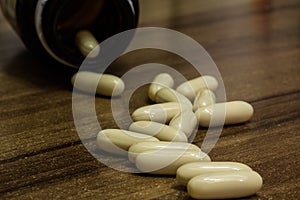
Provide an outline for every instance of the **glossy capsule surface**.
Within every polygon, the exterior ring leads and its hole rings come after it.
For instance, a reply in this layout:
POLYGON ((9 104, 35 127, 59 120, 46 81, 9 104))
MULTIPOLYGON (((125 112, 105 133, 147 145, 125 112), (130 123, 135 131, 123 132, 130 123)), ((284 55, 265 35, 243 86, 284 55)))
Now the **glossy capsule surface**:
POLYGON ((188 183, 187 189, 190 196, 196 199, 220 199, 239 198, 248 196, 253 195, 261 189, 263 182, 262 178, 257 172, 251 171, 230 171, 232 172, 227 172, 209 173, 197 176, 191 179, 188 183))
POLYGON ((135 162, 138 169, 142 172, 154 174, 171 175, 175 175, 178 168, 183 165, 190 162, 201 161, 206 162, 210 162, 211 160, 208 155, 202 152, 191 150, 170 150, 162 149, 164 150, 154 151, 147 151, 140 154, 136 157, 136 162, 135 162))
POLYGON ((215 77, 206 75, 207 76, 201 76, 183 83, 177 87, 176 91, 182 94, 187 97, 190 101, 194 101, 195 97, 199 91, 205 89, 209 89, 215 91, 218 87, 218 82, 215 77))
POLYGON ((181 106, 180 105, 180 104, 176 102, 167 102, 169 103, 164 103, 151 105, 142 107, 134 111, 132 115, 132 119, 135 121, 154 121, 160 123, 164 123, 168 122, 176 115, 181 112, 181 110, 185 108, 181 106))
POLYGON ((99 148, 107 152, 114 154, 126 155, 129 148, 131 146, 137 143, 142 142, 148 141, 155 142, 160 141, 156 138, 151 136, 138 133, 124 130, 116 129, 107 129, 99 132, 97 136, 97 143, 99 148))
POLYGON ((99 44, 97 40, 91 32, 87 30, 82 30, 78 32, 75 37, 75 43, 82 54, 82 55, 86 57, 93 58, 98 56, 100 52, 100 48, 99 44))
POLYGON ((242 101, 231 101, 233 102, 220 103, 200 108, 196 111, 196 115, 198 119, 199 123, 200 126, 205 127, 214 126, 218 126, 234 124, 244 123, 251 119, 253 115, 254 111, 253 107, 249 103, 242 101))
POLYGON ((96 93, 100 95, 111 97, 112 96, 117 96, 121 95, 124 91, 125 89, 125 85, 123 81, 119 77, 109 74, 100 74, 92 72, 85 71, 81 71, 77 73, 72 77, 71 82, 73 86, 80 90, 85 92, 94 94, 96 93))
POLYGON ((169 102, 177 102, 183 105, 187 106, 192 109, 193 107, 193 106, 190 100, 183 95, 174 90, 170 88, 163 88, 157 92, 155 97, 155 101, 158 103, 169 102))
POLYGON ((133 123, 132 123, 129 128, 130 131, 136 132, 148 135, 150 135, 157 138, 162 141, 185 142, 187 142, 187 139, 186 134, 179 130, 177 130, 169 126, 155 122, 147 121, 138 121, 133 123))
POLYGON ((213 91, 206 89, 205 90, 199 91, 194 101, 194 110, 196 110, 202 107, 203 107, 215 104, 216 102, 216 97, 213 91))
POLYGON ((179 113, 175 116, 173 118, 170 122, 169 125, 170 126, 185 133, 187 137, 189 137, 198 130, 198 120, 195 114, 192 110, 187 109, 182 112, 179 113))
POLYGON ((131 162, 135 162, 137 155, 139 155, 139 154, 147 151, 151 151, 158 150, 156 151, 163 150, 180 150, 184 151, 185 150, 189 150, 198 151, 200 155, 201 150, 199 147, 193 144, 181 142, 168 142, 160 141, 158 142, 142 142, 131 146, 128 151, 128 155, 129 159, 131 162))
POLYGON ((153 101, 155 101, 155 96, 157 92, 161 89, 165 87, 172 88, 174 85, 174 80, 170 74, 166 73, 161 73, 156 76, 152 82, 149 88, 148 94, 149 98, 153 101))
POLYGON ((252 171, 252 169, 248 166, 244 164, 236 162, 192 162, 194 163, 189 163, 180 167, 177 171, 176 176, 176 178, 179 184, 183 185, 187 185, 188 181, 194 177, 200 175, 208 173, 217 172, 238 171, 252 171))

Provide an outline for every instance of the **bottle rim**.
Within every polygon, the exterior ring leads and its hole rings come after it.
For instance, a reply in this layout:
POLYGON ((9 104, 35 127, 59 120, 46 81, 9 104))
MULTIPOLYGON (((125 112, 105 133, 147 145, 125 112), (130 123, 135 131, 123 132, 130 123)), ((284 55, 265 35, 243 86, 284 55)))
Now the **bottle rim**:
MULTIPOLYGON (((49 55, 57 61, 65 65, 72 67, 77 68, 84 59, 84 57, 80 59, 80 56, 72 56, 67 54, 62 45, 59 41, 55 27, 57 22, 58 13, 62 12, 64 5, 59 1, 61 10, 57 9, 53 10, 49 8, 54 1, 44 0, 38 0, 36 5, 35 16, 35 26, 38 38, 42 45, 49 55), (72 61, 77 60, 74 62, 72 61)), ((116 9, 118 14, 121 16, 127 15, 127 19, 118 23, 123 23, 121 28, 117 29, 110 33, 109 37, 110 36, 126 30, 134 28, 137 26, 138 16, 139 13, 136 0, 127 0, 123 1, 115 0, 110 0, 109 2, 114 4, 118 9, 116 9), (121 1, 121 10, 119 5, 121 1)), ((118 19, 123 19, 120 17, 115 17, 118 19)), ((91 59, 92 64, 95 60, 91 59)), ((109 1, 103 0, 107 3, 109 1)), ((69 1, 65 1, 66 3, 69 1)))

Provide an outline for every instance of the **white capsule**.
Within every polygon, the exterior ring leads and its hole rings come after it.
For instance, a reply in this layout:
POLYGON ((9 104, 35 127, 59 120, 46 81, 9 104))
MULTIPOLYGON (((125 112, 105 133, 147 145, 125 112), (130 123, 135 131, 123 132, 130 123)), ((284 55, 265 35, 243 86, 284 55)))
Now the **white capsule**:
POLYGON ((149 98, 153 101, 155 101, 155 96, 157 92, 161 89, 165 87, 172 88, 174 85, 174 81, 171 75, 166 73, 161 73, 156 76, 152 82, 149 88, 148 94, 149 98))
POLYGON ((113 75, 107 74, 100 74, 92 72, 82 71, 80 71, 73 76, 71 80, 72 84, 78 89, 89 93, 93 93, 94 94, 95 92, 100 95, 107 96, 116 96, 120 95, 124 92, 125 88, 125 85, 123 81, 118 77, 113 75), (97 87, 95 91, 95 86, 97 87))
POLYGON ((261 189, 263 182, 261 176, 257 172, 251 171, 227 171, 229 172, 209 173, 197 176, 191 179, 188 183, 187 189, 189 194, 192 198, 199 199, 217 199, 240 198, 249 196, 254 194, 261 189))
POLYGON ((97 143, 100 149, 113 154, 126 155, 128 150, 131 145, 141 142, 149 141, 150 142, 155 142, 160 141, 156 138, 151 136, 123 130, 115 129, 107 129, 99 132, 97 136, 97 143))
POLYGON ((199 108, 215 104, 216 101, 216 97, 213 91, 206 89, 205 90, 199 91, 194 101, 194 110, 197 110, 199 108))
POLYGON ((170 126, 185 133, 187 137, 190 137, 196 130, 197 132, 198 124, 198 120, 194 112, 190 110, 184 110, 183 112, 179 113, 170 121, 169 126, 170 126))
POLYGON ((218 82, 215 77, 209 76, 203 76, 196 78, 183 83, 177 87, 176 91, 182 94, 187 97, 190 101, 194 101, 196 94, 201 90, 205 89, 209 89, 215 91, 218 87, 218 82))
POLYGON ((178 168, 183 165, 192 162, 198 161, 209 162, 211 161, 208 155, 202 152, 191 150, 161 150, 157 151, 147 151, 139 154, 136 158, 136 165, 138 169, 142 172, 154 174, 175 175, 178 168))
POLYGON ((167 142, 161 141, 159 142, 142 142, 131 146, 128 151, 128 157, 131 162, 135 162, 137 155, 139 155, 139 154, 147 151, 151 151, 158 150, 156 151, 163 150, 187 150, 198 151, 200 155, 201 150, 199 147, 193 144, 181 142, 167 142))
POLYGON ((158 103, 169 102, 177 102, 183 105, 185 105, 192 109, 193 105, 192 105, 191 101, 181 94, 170 88, 163 88, 157 92, 155 97, 155 101, 158 103))
POLYGON ((238 171, 252 171, 252 169, 248 166, 244 164, 235 162, 192 162, 194 163, 189 163, 178 168, 176 175, 176 178, 179 184, 186 186, 190 179, 191 179, 196 176, 209 173, 216 172, 238 171))
POLYGON ((225 125, 243 123, 249 120, 253 116, 253 112, 254 112, 253 108, 249 103, 242 101, 233 101, 231 102, 214 104, 206 107, 199 108, 196 113, 196 115, 199 121, 199 125, 203 127, 215 126, 219 126, 224 125, 222 122, 222 118, 224 119, 225 116, 225 125), (212 122, 212 124, 209 123, 212 122))
POLYGON ((136 132, 144 134, 153 136, 157 138, 162 141, 184 142, 187 142, 187 138, 185 134, 181 131, 175 129, 169 126, 155 122, 147 121, 139 121, 132 123, 129 128, 130 131, 136 132))
POLYGON ((170 121, 176 114, 181 112, 185 109, 187 109, 185 107, 176 102, 168 102, 170 103, 165 103, 152 105, 139 108, 133 112, 132 117, 134 121, 153 121, 161 123, 165 123, 170 121))
POLYGON ((75 37, 75 43, 79 49, 83 56, 93 58, 98 56, 100 52, 100 48, 99 44, 97 40, 91 32, 86 30, 82 30, 77 33, 75 37))

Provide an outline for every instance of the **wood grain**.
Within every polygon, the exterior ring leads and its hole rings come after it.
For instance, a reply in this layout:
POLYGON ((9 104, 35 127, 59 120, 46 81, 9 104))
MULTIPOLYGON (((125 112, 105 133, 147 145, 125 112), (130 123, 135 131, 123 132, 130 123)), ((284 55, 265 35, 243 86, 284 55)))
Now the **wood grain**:
MULTIPOLYGON (((213 0, 163 0, 141 0, 141 9, 140 26, 156 26, 170 28, 186 34, 198 41, 210 54, 218 66, 225 84, 228 101, 240 99, 251 102, 255 109, 255 115, 251 122, 241 125, 225 127, 217 144, 210 154, 212 159, 218 161, 239 161, 247 164, 260 173, 264 180, 264 186, 256 195, 244 199, 300 199, 300 181, 299 136, 300 121, 300 2, 296 0, 229 0, 225 1, 213 0)), ((4 199, 147 199, 190 199, 185 188, 177 185, 174 177, 129 174, 110 169, 95 159, 85 148, 77 135, 72 116, 72 88, 69 81, 75 70, 59 65, 47 63, 28 52, 2 16, 0 16, 0 188, 0 197, 4 199)), ((195 77, 194 72, 184 60, 169 53, 151 50, 143 50, 119 59, 108 70, 120 75, 135 66, 148 62, 158 62, 172 66, 188 78, 195 77)), ((117 128, 110 111, 110 99, 96 98, 97 114, 103 128, 117 128)), ((130 110, 149 103, 147 96, 147 85, 136 91, 131 101, 130 110)), ((200 146, 207 130, 200 128, 194 143, 200 146)))

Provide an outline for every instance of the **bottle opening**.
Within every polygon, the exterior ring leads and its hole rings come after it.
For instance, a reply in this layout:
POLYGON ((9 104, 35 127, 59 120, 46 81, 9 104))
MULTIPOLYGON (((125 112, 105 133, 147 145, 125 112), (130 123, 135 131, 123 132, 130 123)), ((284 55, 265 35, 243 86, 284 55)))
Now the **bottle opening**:
MULTIPOLYGON (((87 0, 83 1, 79 0, 73 0, 73 1, 65 5, 64 6, 61 13, 57 16, 57 20, 56 27, 54 27, 57 31, 57 39, 59 39, 61 43, 65 45, 67 51, 74 55, 78 54, 78 57, 82 57, 78 53, 80 48, 78 46, 75 41, 78 33, 84 30, 88 31, 94 38, 96 44, 92 46, 97 45, 98 41, 102 41, 104 39, 101 35, 101 25, 98 19, 102 18, 101 13, 106 12, 103 10, 105 6, 105 1, 103 0, 93 1, 95 0, 87 0)), ((88 51, 89 49, 85 50, 88 51)))
MULTIPOLYGON (((80 66, 82 62, 85 58, 80 51, 75 41, 76 35, 80 31, 85 30, 89 31, 94 37, 100 43, 109 37, 123 31, 137 27, 137 11, 132 10, 137 7, 132 7, 131 1, 119 0, 84 0, 86 1, 78 0, 67 0, 63 1, 59 0, 50 0, 52 1, 47 1, 43 8, 41 19, 42 32, 44 39, 44 46, 48 52, 55 55, 55 59, 60 61, 63 60, 65 65, 67 63, 71 66, 80 66)), ((95 60, 91 59, 91 63, 95 62, 95 60)), ((137 0, 133 2, 137 5, 137 0)))

